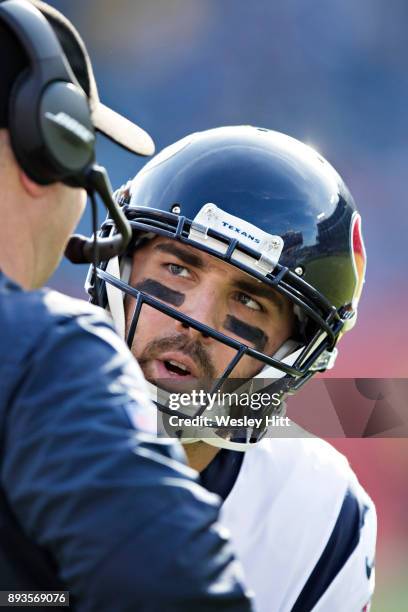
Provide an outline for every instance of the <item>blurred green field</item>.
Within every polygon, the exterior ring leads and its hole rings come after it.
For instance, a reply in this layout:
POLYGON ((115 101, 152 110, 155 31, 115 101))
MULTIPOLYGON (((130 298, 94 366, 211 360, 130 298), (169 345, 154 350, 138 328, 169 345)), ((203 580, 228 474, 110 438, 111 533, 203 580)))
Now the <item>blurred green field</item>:
POLYGON ((408 558, 405 551, 400 549, 405 549, 406 544, 402 542, 399 543, 400 547, 395 546, 395 556, 385 564, 386 559, 381 559, 381 551, 379 556, 376 580, 376 587, 375 594, 373 599, 371 612, 408 612, 408 558), (395 572, 393 574, 393 566, 395 572))
POLYGON ((399 582, 393 585, 394 586, 389 585, 384 589, 377 592, 374 597, 371 612, 407 612, 408 608, 408 586, 407 581, 403 582, 399 582))

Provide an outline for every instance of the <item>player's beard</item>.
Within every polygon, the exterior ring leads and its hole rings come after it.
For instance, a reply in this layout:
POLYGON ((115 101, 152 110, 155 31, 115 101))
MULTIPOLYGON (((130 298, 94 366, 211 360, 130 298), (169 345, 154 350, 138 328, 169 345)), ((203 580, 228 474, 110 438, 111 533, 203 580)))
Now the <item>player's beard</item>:
POLYGON ((158 380, 153 377, 150 371, 149 364, 154 360, 160 360, 161 356, 170 351, 177 351, 183 353, 193 361, 199 376, 193 381, 183 381, 181 376, 177 384, 180 391, 186 392, 196 389, 210 390, 216 376, 216 369, 207 349, 202 344, 199 340, 192 340, 184 334, 178 334, 161 338, 157 338, 148 343, 144 348, 139 356, 135 355, 146 378, 149 382, 161 388, 166 389, 167 387, 165 378, 158 380))

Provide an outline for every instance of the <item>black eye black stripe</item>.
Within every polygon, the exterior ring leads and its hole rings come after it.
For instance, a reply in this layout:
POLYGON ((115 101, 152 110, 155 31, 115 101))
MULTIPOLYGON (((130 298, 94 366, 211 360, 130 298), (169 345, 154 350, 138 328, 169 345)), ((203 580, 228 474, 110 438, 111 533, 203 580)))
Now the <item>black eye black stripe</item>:
POLYGON ((241 321, 235 317, 230 315, 227 315, 224 325, 225 329, 237 335, 247 341, 253 344, 258 351, 263 351, 268 341, 268 337, 260 328, 248 324, 241 321))
POLYGON ((184 303, 185 299, 185 295, 168 287, 164 285, 159 282, 152 279, 145 279, 136 285, 135 288, 138 290, 143 291, 150 295, 159 299, 176 307, 180 306, 184 303))
MULTIPOLYGON (((224 324, 225 329, 233 333, 251 343, 258 351, 263 351, 268 341, 268 337, 260 328, 248 324, 231 315, 227 315, 224 324)), ((185 300, 185 295, 166 286, 152 279, 146 279, 134 286, 138 290, 143 291, 159 299, 176 307, 181 306, 185 300)))

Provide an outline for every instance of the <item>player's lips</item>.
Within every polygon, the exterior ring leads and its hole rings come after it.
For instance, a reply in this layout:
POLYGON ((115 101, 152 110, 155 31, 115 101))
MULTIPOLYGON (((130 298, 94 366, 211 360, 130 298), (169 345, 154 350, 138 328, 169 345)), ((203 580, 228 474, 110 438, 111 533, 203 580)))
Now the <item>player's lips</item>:
POLYGON ((160 379, 170 378, 172 379, 185 380, 185 381, 199 378, 199 374, 198 369, 195 363, 189 356, 182 352, 178 351, 171 351, 163 354, 159 357, 151 361, 154 370, 153 374, 155 378, 160 379))

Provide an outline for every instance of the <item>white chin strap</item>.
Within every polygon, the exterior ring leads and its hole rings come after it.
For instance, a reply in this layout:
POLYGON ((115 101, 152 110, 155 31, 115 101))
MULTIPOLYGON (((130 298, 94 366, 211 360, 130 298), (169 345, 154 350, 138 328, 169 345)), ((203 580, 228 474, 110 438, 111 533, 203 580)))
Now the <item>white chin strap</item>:
MULTIPOLYGON (((121 338, 125 341, 125 332, 126 328, 124 304, 125 293, 107 281, 105 285, 107 293, 107 299, 109 308, 114 324, 116 331, 121 338)), ((130 277, 131 265, 127 258, 123 257, 121 266, 122 270, 120 269, 118 256, 109 260, 106 271, 114 277, 127 283, 130 277)))

